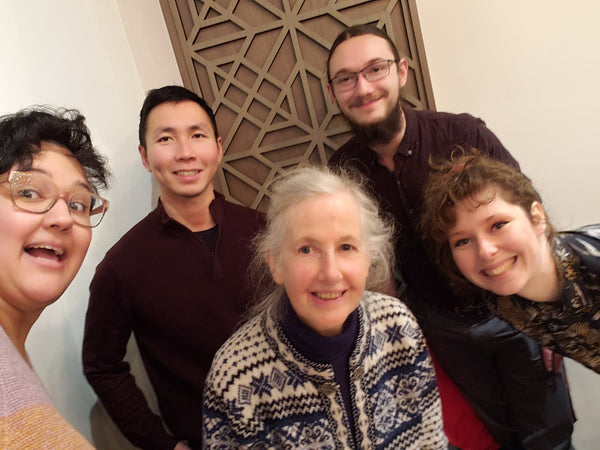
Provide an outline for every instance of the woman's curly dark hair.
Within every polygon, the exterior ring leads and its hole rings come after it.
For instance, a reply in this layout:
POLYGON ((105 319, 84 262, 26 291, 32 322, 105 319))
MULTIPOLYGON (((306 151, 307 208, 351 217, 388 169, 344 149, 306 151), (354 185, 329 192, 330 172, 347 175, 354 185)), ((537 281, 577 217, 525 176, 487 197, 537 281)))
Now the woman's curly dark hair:
MULTIPOLYGON (((541 197, 534 187, 530 179, 517 169, 501 162, 490 158, 476 149, 472 149, 468 152, 458 146, 448 160, 436 161, 430 160, 433 171, 430 175, 424 193, 424 205, 421 220, 421 230, 425 238, 432 242, 435 259, 446 275, 454 282, 459 284, 465 281, 454 262, 448 242, 448 233, 456 223, 455 205, 465 199, 475 197, 479 205, 491 202, 497 194, 506 201, 521 207, 531 219, 531 204, 536 201, 542 203, 541 197), (485 192, 492 187, 493 192, 485 192)), ((555 233, 551 224, 546 221, 546 234, 551 243, 555 233)))
POLYGON ((85 123, 85 117, 76 109, 55 108, 48 106, 36 106, 0 117, 0 173, 5 173, 12 167, 16 165, 21 170, 28 170, 31 166, 35 155, 40 152, 42 142, 50 142, 67 148, 82 167, 89 181, 96 190, 107 188, 110 174, 105 157, 99 154, 92 144, 89 130, 85 123))

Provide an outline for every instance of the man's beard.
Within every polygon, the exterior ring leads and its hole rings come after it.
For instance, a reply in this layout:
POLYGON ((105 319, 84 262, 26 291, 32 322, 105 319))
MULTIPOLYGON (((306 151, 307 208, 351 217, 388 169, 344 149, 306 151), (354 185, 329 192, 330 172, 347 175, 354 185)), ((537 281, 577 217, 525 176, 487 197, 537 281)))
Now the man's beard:
POLYGON ((342 114, 345 119, 350 126, 355 135, 370 144, 388 144, 396 134, 401 131, 402 123, 402 116, 400 98, 400 96, 395 106, 383 119, 375 123, 363 125, 359 124, 342 114))

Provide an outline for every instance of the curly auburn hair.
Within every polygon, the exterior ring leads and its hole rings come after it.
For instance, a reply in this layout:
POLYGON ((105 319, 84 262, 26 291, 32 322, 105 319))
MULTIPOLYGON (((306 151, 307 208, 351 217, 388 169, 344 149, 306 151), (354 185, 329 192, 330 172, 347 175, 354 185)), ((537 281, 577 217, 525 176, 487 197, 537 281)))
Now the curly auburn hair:
MULTIPOLYGON (((432 242, 435 259, 441 268, 453 282, 462 282, 466 281, 454 263, 448 240, 448 233, 456 223, 455 206, 466 198, 472 199, 475 207, 491 202, 498 195, 505 201, 521 207, 527 214, 531 221, 536 223, 531 214, 531 204, 536 201, 542 204, 541 197, 528 177, 515 168, 491 158, 475 149, 467 152, 461 147, 457 147, 448 160, 434 161, 430 159, 430 165, 434 170, 430 175, 424 191, 424 203, 420 226, 424 237, 432 242)), ((549 241, 553 239, 555 232, 551 224, 546 221, 546 234, 549 241)))

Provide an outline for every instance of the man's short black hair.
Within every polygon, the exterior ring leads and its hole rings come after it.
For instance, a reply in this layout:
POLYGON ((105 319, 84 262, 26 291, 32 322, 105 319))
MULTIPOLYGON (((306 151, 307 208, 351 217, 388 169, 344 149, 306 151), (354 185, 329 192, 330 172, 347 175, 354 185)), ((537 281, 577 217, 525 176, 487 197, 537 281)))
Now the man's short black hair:
POLYGON ((17 112, 0 117, 0 173, 5 173, 15 165, 21 170, 27 170, 31 168, 34 158, 41 150, 41 142, 47 142, 57 144, 69 150, 82 167, 88 180, 96 190, 106 188, 108 184, 109 170, 107 166, 106 158, 99 154, 92 144, 89 130, 85 123, 85 117, 76 109, 55 108, 50 106, 34 106, 17 112))
POLYGON ((214 131, 215 139, 219 136, 214 113, 205 100, 200 97, 195 93, 181 86, 172 85, 166 86, 148 91, 147 95, 140 112, 139 133, 139 142, 142 147, 146 149, 146 141, 145 137, 148 117, 151 111, 156 107, 164 103, 178 103, 182 101, 191 101, 197 103, 208 115, 214 131))
POLYGON ((331 77, 329 65, 331 57, 338 46, 343 42, 354 37, 371 34, 382 38, 387 41, 394 56, 394 59, 397 63, 401 59, 395 44, 389 36, 381 29, 372 24, 358 24, 360 25, 355 25, 348 28, 343 31, 337 36, 330 49, 327 61, 327 78, 329 82, 331 77))

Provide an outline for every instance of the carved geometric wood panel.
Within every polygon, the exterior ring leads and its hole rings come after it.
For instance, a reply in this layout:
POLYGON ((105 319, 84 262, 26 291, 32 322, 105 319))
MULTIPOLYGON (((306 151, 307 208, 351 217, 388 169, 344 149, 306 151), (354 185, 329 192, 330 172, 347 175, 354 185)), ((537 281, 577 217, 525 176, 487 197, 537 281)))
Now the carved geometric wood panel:
POLYGON ((327 93, 326 64, 329 49, 334 39, 344 28, 359 23, 374 23, 388 33, 409 65, 409 79, 403 93, 404 101, 419 109, 435 109, 414 0, 347 0, 343 1, 303 0, 160 0, 185 86, 201 95, 215 111, 218 127, 223 140, 224 157, 215 182, 216 188, 229 199, 254 208, 263 209, 268 196, 268 185, 276 174, 286 168, 302 162, 325 163, 331 154, 350 137, 349 129, 327 93))

